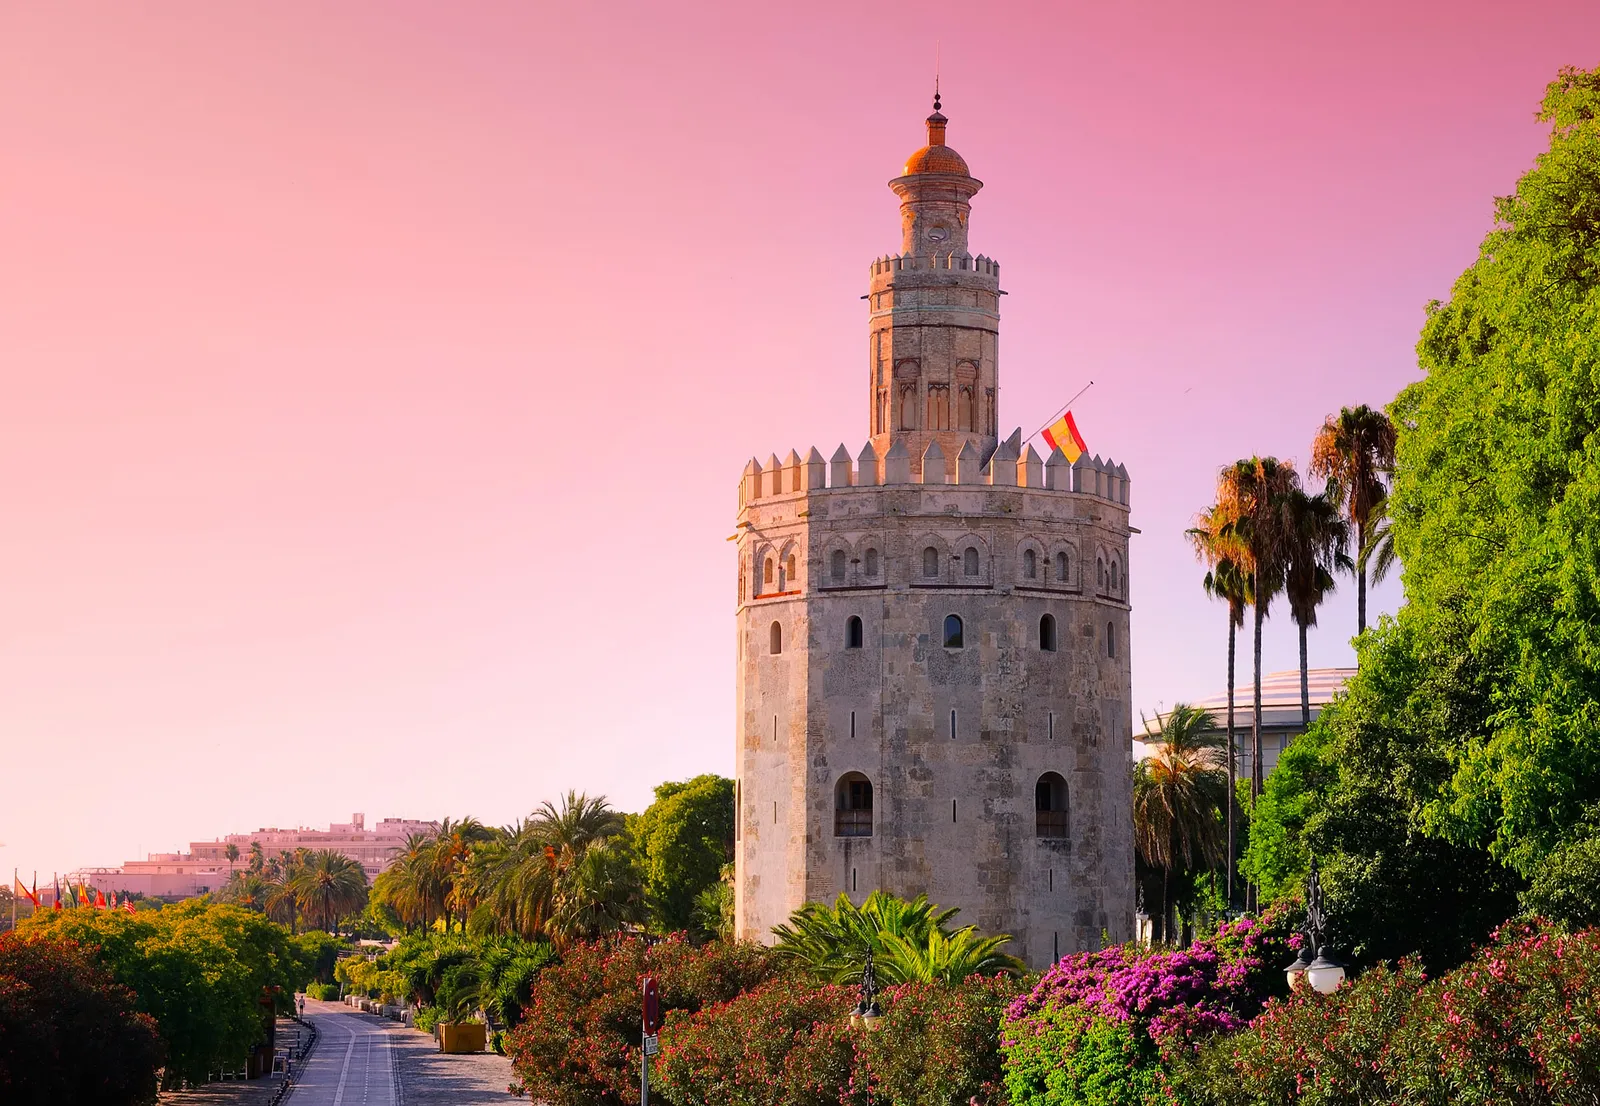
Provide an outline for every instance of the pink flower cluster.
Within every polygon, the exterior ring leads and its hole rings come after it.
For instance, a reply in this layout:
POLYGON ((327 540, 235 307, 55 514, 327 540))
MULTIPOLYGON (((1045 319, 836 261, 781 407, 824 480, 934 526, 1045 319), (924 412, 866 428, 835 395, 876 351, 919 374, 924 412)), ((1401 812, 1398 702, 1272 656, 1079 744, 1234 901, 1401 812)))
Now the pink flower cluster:
POLYGON ((1159 1045, 1194 1041, 1217 1032, 1234 1032, 1248 1023, 1267 997, 1268 967, 1263 957, 1264 933, 1259 922, 1247 918, 1220 926, 1217 936, 1180 950, 1150 952, 1132 944, 1068 956, 1045 973, 1033 990, 1012 1002, 1006 1014, 1010 1034, 1025 1033, 1028 1020, 1048 1007, 1076 1006, 1087 1014, 1138 1025, 1159 1045))

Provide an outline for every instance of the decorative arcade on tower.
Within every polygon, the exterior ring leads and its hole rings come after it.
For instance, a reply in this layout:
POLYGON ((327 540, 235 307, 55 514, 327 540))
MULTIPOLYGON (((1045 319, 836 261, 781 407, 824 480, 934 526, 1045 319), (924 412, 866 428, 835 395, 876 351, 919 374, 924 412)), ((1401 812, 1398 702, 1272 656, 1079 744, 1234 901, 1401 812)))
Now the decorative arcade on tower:
POLYGON ((902 252, 872 262, 869 283, 868 441, 854 458, 842 444, 827 461, 816 449, 747 463, 739 488, 736 904, 738 935, 763 940, 801 904, 846 895, 859 904, 875 888, 960 909, 959 923, 1014 935, 1012 951, 1037 968, 1070 952, 1130 938, 1134 908, 1130 759, 1131 689, 1128 642, 1129 479, 1124 467, 1095 458, 1040 457, 1019 431, 998 439, 999 264, 968 249, 972 199, 983 185, 945 140, 948 122, 936 97, 927 140, 889 185, 900 200, 902 252))

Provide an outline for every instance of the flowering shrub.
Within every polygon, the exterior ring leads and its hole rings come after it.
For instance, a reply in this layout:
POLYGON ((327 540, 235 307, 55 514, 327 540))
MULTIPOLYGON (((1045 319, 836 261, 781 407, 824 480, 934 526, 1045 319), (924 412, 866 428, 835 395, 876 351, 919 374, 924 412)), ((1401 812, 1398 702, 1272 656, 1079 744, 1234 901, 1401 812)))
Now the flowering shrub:
POLYGON ((897 1106, 965 1106, 970 1100, 1002 1106, 1005 1101, 999 1044, 1000 1029, 1004 1012, 1017 993, 1020 982, 1008 976, 970 977, 961 984, 909 983, 890 988, 883 999, 884 1016, 879 1028, 867 1037, 866 1065, 870 1072, 874 1101, 892 1102, 897 1106))
POLYGON ((724 1003, 706 1007, 695 1015, 683 1011, 669 1017, 662 1033, 661 1050, 653 1070, 663 1098, 680 1106, 834 1106, 853 1101, 856 1051, 847 1017, 856 1000, 854 989, 837 985, 819 986, 799 978, 778 979, 724 1003))
POLYGON ((1269 1005, 1244 1033, 1207 1045, 1198 1061, 1177 1079, 1187 1101, 1218 1106, 1352 1106, 1359 1103, 1401 1102, 1421 1106, 1551 1106, 1600 1101, 1600 929, 1567 936, 1538 923, 1503 926, 1493 943, 1466 965, 1430 983, 1414 960, 1368 970, 1330 997, 1307 992, 1269 1005))
POLYGON ((642 1026, 640 980, 646 973, 657 977, 663 1011, 697 1011, 707 1004, 722 1003, 776 975, 776 963, 766 949, 754 944, 715 942, 698 949, 676 936, 650 946, 634 938, 575 945, 566 951, 561 963, 544 967, 533 984, 522 1022, 506 1038, 506 1053, 512 1058, 517 1089, 550 1106, 636 1106, 640 1099, 638 1080, 642 1026))
POLYGON ((1212 1036, 1242 1030, 1270 995, 1286 990, 1281 965, 1290 957, 1283 911, 1259 920, 1246 918, 1220 926, 1216 935, 1184 949, 1151 952, 1132 944, 1066 957, 1043 975, 1036 987, 1009 1004, 1002 1042, 1006 1087, 1014 1106, 1119 1106, 1166 1100, 1164 1059, 1183 1057, 1212 1036))
POLYGON ((864 1106, 869 1081, 873 1101, 905 1106, 963 1106, 975 1097, 981 1103, 1002 1102, 997 1029, 1006 1004, 1015 994, 1015 982, 1005 978, 973 977, 960 984, 910 983, 888 988, 878 996, 883 1016, 873 1031, 851 1027, 847 1017, 859 998, 855 987, 817 984, 800 978, 781 979, 694 1015, 674 1014, 663 1031, 661 1055, 654 1069, 664 1098, 680 1106, 864 1106))
POLYGON ((74 943, 14 934, 0 935, 0 1101, 18 1106, 91 1106, 135 1106, 156 1101, 157 1071, 163 1060, 163 1047, 154 1019, 136 1011, 136 997, 74 943))

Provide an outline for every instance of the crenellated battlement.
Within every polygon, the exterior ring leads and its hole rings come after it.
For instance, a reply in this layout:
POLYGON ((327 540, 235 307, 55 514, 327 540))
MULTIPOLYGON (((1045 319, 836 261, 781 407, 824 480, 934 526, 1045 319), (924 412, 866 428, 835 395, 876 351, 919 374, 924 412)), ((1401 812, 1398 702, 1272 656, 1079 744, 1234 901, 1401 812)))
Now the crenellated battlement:
POLYGON ((871 276, 875 278, 887 273, 911 271, 964 271, 975 272, 998 280, 1000 267, 998 262, 984 255, 975 256, 951 252, 920 257, 913 254, 902 254, 880 257, 871 263, 871 276))
POLYGON ((1093 496, 1128 508, 1130 480, 1123 464, 1086 455, 1071 463, 1059 448, 1043 460, 1030 444, 1017 450, 1020 431, 999 445, 985 465, 971 444, 964 446, 951 467, 936 440, 923 453, 920 474, 913 474, 909 449, 900 440, 880 459, 870 440, 854 459, 842 443, 827 462, 814 446, 803 459, 794 449, 782 461, 773 453, 764 465, 752 457, 745 467, 739 486, 739 509, 758 501, 793 494, 866 487, 917 484, 1014 487, 1093 496))

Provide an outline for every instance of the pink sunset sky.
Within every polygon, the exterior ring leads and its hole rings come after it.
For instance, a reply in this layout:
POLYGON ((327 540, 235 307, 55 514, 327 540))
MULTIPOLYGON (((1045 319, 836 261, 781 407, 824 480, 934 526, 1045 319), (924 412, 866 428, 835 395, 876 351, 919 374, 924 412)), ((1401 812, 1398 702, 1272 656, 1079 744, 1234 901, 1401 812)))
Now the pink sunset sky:
MULTIPOLYGON (((1600 6, 1591 1, 1484 2, 948 4, 185 3, 11 4, 0 18, 0 497, 0 865, 45 874, 265 825, 470 814, 501 824, 574 787, 640 810, 659 780, 734 769, 735 483, 749 456, 864 443, 867 265, 900 242, 890 179, 922 140, 939 43, 950 141, 987 185, 974 202, 972 245, 1003 263, 1002 424, 1031 430, 1090 378, 1075 413, 1092 451, 1124 462, 1132 475, 1135 710, 1221 690, 1226 624, 1182 535, 1223 463, 1258 452, 1304 461, 1315 428, 1342 404, 1385 403, 1416 374, 1413 346, 1427 300, 1445 296, 1491 223, 1491 197, 1509 190, 1546 140, 1533 112, 1558 66, 1600 63, 1600 6)), ((1354 586, 1345 582, 1310 640, 1313 665, 1353 663, 1354 586)), ((1267 627, 1268 671, 1295 665, 1293 624, 1277 613, 1267 627)), ((1399 600, 1393 581, 1374 594, 1381 611, 1399 600)))

